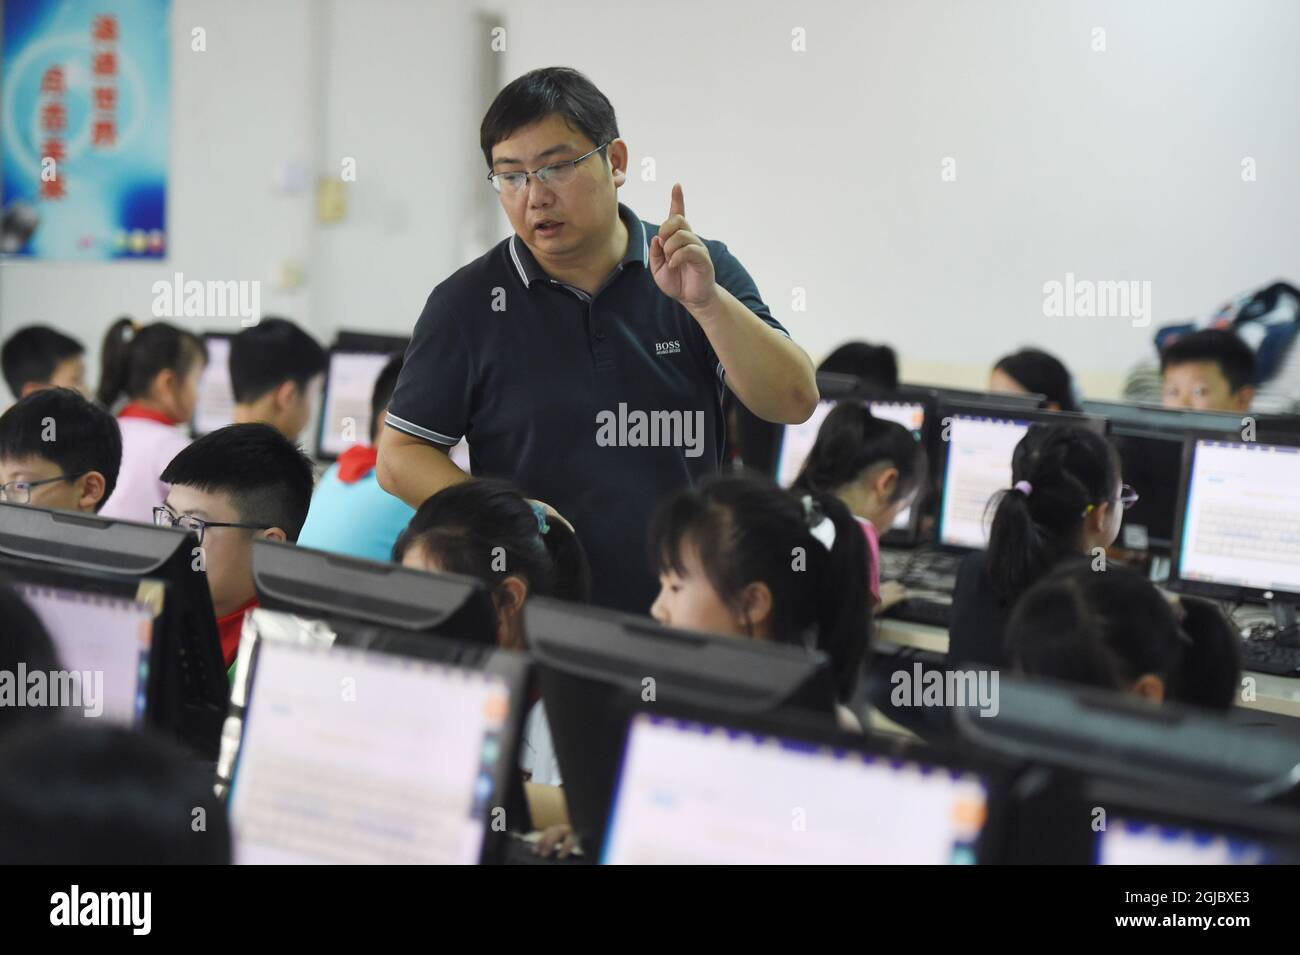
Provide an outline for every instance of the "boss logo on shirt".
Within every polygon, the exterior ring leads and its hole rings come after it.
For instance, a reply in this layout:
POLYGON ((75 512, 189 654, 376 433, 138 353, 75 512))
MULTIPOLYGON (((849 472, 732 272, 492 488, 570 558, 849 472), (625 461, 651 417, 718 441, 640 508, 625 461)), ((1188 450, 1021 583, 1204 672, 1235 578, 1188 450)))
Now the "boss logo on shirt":
POLYGON ((681 344, 679 340, 673 340, 671 341, 659 342, 655 344, 655 351, 657 356, 662 356, 672 354, 676 354, 681 352, 681 344))

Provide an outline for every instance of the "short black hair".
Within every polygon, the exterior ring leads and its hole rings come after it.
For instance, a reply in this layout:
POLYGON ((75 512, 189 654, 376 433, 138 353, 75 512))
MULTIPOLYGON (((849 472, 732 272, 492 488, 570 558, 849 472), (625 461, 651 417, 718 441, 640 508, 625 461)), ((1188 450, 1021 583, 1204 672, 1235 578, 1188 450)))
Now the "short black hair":
POLYGON ((389 405, 404 363, 403 353, 395 353, 381 371, 375 383, 372 394, 370 439, 372 444, 376 443, 382 424, 379 419, 389 405))
POLYGON ((232 339, 229 356, 229 369, 234 400, 242 404, 256 401, 288 380, 305 389, 308 382, 326 369, 328 361, 326 352, 316 340, 292 321, 278 317, 265 317, 258 324, 238 332, 232 339))
POLYGON ((56 463, 68 476, 96 470, 104 477, 105 493, 96 506, 97 512, 111 496, 118 480, 122 457, 122 441, 117 420, 107 411, 68 388, 49 388, 35 392, 18 401, 0 416, 0 458, 40 457, 56 463))
POLYGON ((1061 411, 1077 412, 1081 410, 1076 387, 1072 375, 1064 363, 1049 353, 1036 348, 1023 348, 1018 351, 1005 356, 997 361, 994 368, 1016 381, 1031 394, 1042 394, 1049 402, 1054 402, 1061 411))
POLYGON ((1161 352, 1161 373, 1171 366, 1196 362, 1212 362, 1217 364, 1233 393, 1256 383, 1256 357, 1250 347, 1235 333, 1220 329, 1204 329, 1174 338, 1161 352))
POLYGON ((581 72, 567 67, 548 67, 531 71, 515 79, 500 91, 485 114, 480 131, 480 144, 488 168, 492 168, 492 148, 518 130, 555 114, 561 116, 570 126, 584 135, 596 146, 602 146, 619 137, 615 110, 607 97, 581 72))
POLYGON ((23 386, 32 382, 43 384, 49 382, 58 364, 66 360, 83 355, 85 350, 81 342, 46 325, 32 325, 20 329, 8 338, 0 349, 0 369, 11 392, 15 398, 20 396, 23 386))
POLYGON ((896 353, 888 345, 874 345, 860 341, 851 341, 842 344, 823 360, 817 370, 821 372, 849 375, 859 378, 877 390, 884 392, 893 392, 897 390, 899 377, 896 353))
MULTIPOLYGON (((0 630, 0 673, 16 674, 20 663, 29 672, 41 672, 48 673, 62 669, 56 649, 46 629, 38 616, 14 589, 6 578, 0 577, 0 617, 5 621, 0 630)), ((58 708, 51 706, 0 706, 0 737, 14 729, 29 727, 33 720, 46 718, 58 714, 58 708)))
POLYGON ((162 483, 192 487, 203 492, 227 493, 244 522, 282 529, 290 541, 296 541, 308 513, 314 482, 311 462, 299 447, 270 426, 262 423, 245 423, 226 426, 201 436, 175 456, 160 476, 162 483))
POLYGON ((0 748, 0 842, 0 864, 108 865, 113 864, 230 864, 232 852, 231 834, 226 809, 213 792, 211 771, 170 740, 128 728, 78 720, 50 722, 36 731, 11 735, 0 748))

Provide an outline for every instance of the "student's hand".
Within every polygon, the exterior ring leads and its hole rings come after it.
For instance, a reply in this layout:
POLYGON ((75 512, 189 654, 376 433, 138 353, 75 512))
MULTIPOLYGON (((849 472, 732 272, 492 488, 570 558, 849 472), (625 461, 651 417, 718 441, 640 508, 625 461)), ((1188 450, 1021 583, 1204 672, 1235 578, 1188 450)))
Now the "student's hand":
POLYGON ((567 858, 579 845, 570 825, 564 824, 558 824, 549 827, 543 831, 535 850, 539 856, 548 857, 553 854, 560 858, 567 858))
POLYGON ((684 196, 680 184, 674 184, 668 217, 650 243, 650 268, 656 283, 662 292, 680 303, 689 310, 705 309, 717 302, 718 292, 714 268, 709 252, 701 239, 692 232, 684 214, 684 196))
POLYGON ((880 585, 880 595, 881 601, 877 609, 881 613, 908 597, 907 590, 900 581, 882 581, 880 585))

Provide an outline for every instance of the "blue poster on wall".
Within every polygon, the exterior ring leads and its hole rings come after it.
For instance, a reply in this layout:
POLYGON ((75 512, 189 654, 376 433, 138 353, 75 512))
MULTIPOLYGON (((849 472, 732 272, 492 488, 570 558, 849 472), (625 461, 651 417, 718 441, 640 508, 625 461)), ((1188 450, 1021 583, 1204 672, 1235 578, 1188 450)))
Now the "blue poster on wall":
POLYGON ((166 256, 166 196, 170 133, 170 0, 4 0, 0 55, 0 254, 47 260, 157 259, 166 256))

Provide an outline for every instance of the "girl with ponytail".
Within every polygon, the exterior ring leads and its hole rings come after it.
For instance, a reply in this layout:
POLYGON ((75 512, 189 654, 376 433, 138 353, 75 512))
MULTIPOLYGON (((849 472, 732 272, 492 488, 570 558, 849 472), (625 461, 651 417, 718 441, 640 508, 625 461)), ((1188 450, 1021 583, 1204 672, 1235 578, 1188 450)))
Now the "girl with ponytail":
POLYGON ((1117 564, 1102 572, 1078 563, 1052 572, 1023 595, 1007 623, 1007 650, 1013 666, 1028 675, 1108 689, 1141 697, 1157 703, 1167 700, 1225 711, 1233 705, 1240 679, 1239 638, 1230 623, 1212 602, 1186 596, 1172 604, 1143 575, 1117 564))
MULTIPOLYGON (((523 606, 533 594, 585 604, 590 596, 590 569, 586 554, 570 525, 527 499, 509 483, 491 479, 476 479, 449 486, 425 500, 393 547, 393 560, 407 567, 434 572, 449 572, 475 577, 489 585, 497 614, 497 644, 503 648, 521 650, 527 645, 523 624, 523 606)), ((559 785, 561 780, 541 702, 529 714, 520 762, 535 783, 559 785)))
POLYGON ((1004 643, 1006 619, 1020 596, 1042 576, 1062 561, 1080 559, 1112 544, 1118 534, 1123 511, 1138 499, 1132 489, 1122 484, 1117 452, 1102 436, 1075 424, 1033 425, 1012 454, 1012 487, 996 497, 987 551, 969 554, 960 566, 954 590, 948 659, 955 665, 970 663, 998 666, 1005 662, 1004 643))
POLYGON ((880 585, 879 537, 891 528, 898 515, 915 502, 926 470, 926 456, 920 443, 909 430, 898 423, 874 417, 868 405, 842 401, 829 413, 820 428, 815 442, 793 486, 800 491, 835 495, 857 519, 866 538, 870 593, 875 606, 883 610, 906 595, 896 582, 880 585))
POLYGON ((101 347, 101 373, 97 397, 104 407, 113 411, 123 397, 128 400, 116 412, 122 436, 122 461, 116 488, 100 512, 105 517, 152 523, 152 509, 166 498, 167 486, 159 481, 159 475, 190 440, 183 427, 193 418, 198 398, 198 382, 208 359, 201 338, 162 321, 142 327, 126 316, 111 325, 101 347))
POLYGON ((650 559, 659 572, 661 591, 650 611, 657 621, 668 626, 805 646, 827 653, 841 704, 857 699, 867 652, 870 617, 865 537, 847 508, 832 493, 788 491, 758 477, 722 477, 681 491, 661 504, 649 528, 650 559))

